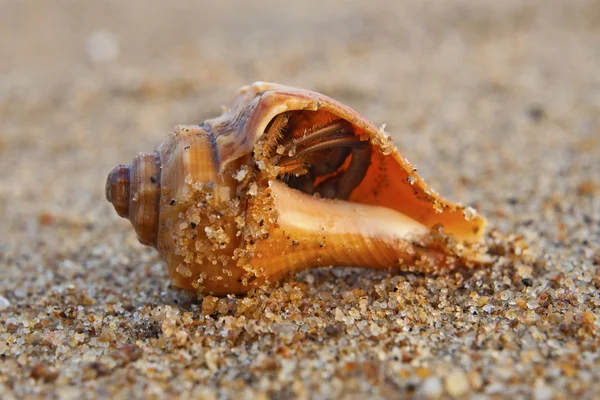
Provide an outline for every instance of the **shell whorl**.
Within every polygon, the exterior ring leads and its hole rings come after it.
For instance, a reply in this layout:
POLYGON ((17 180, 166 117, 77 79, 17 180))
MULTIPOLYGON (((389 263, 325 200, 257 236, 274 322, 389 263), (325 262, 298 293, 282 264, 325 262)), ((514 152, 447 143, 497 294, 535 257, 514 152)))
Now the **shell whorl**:
POLYGON ((106 199, 112 203, 119 216, 129 219, 135 230, 139 240, 142 244, 156 247, 158 231, 159 211, 159 205, 161 186, 160 182, 161 168, 160 159, 158 153, 140 153, 130 165, 120 165, 112 170, 108 176, 106 184, 106 199))
POLYGON ((129 215, 130 185, 130 167, 127 165, 119 165, 112 170, 108 176, 106 184, 106 198, 113 206, 118 215, 127 219, 129 215))

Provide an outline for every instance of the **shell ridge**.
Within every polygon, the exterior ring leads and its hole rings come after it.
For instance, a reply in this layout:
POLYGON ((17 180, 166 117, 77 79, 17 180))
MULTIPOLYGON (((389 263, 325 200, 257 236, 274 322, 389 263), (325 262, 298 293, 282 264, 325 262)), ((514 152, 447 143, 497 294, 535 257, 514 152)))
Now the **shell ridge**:
POLYGON ((201 127, 205 132, 209 139, 212 150, 212 157, 215 168, 218 169, 221 161, 219 149, 216 136, 210 126, 203 123, 201 127))

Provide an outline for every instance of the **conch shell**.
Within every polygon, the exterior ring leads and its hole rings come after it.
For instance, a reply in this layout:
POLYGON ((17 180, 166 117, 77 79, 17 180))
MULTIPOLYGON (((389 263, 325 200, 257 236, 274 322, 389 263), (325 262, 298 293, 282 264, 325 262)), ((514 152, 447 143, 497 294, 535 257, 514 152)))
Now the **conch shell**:
POLYGON ((241 88, 231 107, 219 117, 197 125, 178 126, 154 152, 139 154, 131 164, 118 166, 108 176, 105 194, 119 215, 130 219, 141 243, 155 247, 167 263, 173 284, 189 291, 221 295, 247 292, 252 288, 277 281, 286 275, 308 268, 333 265, 399 269, 429 273, 479 262, 478 244, 486 221, 472 209, 451 203, 436 193, 417 175, 416 170, 398 151, 387 134, 350 108, 322 94, 271 83, 258 82, 241 88))

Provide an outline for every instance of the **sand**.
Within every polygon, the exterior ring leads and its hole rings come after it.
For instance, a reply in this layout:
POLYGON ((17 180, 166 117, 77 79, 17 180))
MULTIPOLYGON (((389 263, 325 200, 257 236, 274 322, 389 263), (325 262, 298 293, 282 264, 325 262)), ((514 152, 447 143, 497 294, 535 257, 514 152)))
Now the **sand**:
POLYGON ((488 1, 256 2, 129 1, 79 2, 1 1, 0 8, 0 390, 4 398, 174 398, 365 398, 595 398, 600 396, 600 1, 488 1), (485 240, 495 261, 490 267, 438 276, 339 268, 303 272, 270 289, 245 296, 196 298, 170 286, 165 267, 155 251, 139 244, 128 222, 119 218, 104 197, 104 181, 111 168, 157 146, 176 124, 193 124, 218 115, 238 87, 258 80, 274 81, 319 91, 350 105, 378 125, 384 123, 404 155, 414 163, 431 186, 450 199, 472 206, 490 220, 485 240))

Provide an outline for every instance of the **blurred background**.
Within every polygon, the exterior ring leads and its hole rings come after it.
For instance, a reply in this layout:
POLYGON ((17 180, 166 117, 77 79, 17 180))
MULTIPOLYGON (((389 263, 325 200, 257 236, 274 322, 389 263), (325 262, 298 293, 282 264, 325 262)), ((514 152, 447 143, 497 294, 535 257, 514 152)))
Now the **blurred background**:
POLYGON ((258 1, 96 1, 0 1, 0 208, 4 220, 38 209, 57 214, 89 215, 107 207, 101 199, 104 176, 115 164, 128 162, 137 152, 153 149, 176 124, 197 123, 219 114, 239 86, 261 79, 321 91, 353 107, 377 124, 385 123, 399 145, 438 191, 484 208, 481 199, 489 189, 496 198, 528 196, 569 166, 571 153, 565 149, 565 141, 589 150, 586 140, 598 138, 600 67, 600 6, 598 1, 451 1, 298 2, 258 1), (483 170, 498 186, 476 187, 483 170), (499 180, 507 168, 520 175, 511 180, 499 180), (544 145, 545 151, 530 150, 544 145))
MULTIPOLYGON (((585 309, 588 326, 599 326, 598 301, 588 292, 600 283, 600 180, 600 0, 483 0, 259 1, 114 0, 92 1, 0 0, 0 313, 0 380, 21 395, 39 390, 28 376, 74 386, 58 395, 78 397, 75 387, 83 382, 94 389, 93 377, 106 376, 109 385, 98 385, 99 394, 112 384, 142 382, 148 393, 160 393, 151 381, 161 378, 173 393, 196 379, 179 373, 184 351, 174 350, 168 357, 156 349, 171 340, 159 329, 185 310, 194 312, 194 325, 186 326, 191 341, 187 347, 207 386, 215 386, 239 379, 241 387, 270 386, 284 395, 289 388, 278 379, 294 377, 314 388, 333 376, 338 391, 322 390, 323 398, 351 387, 372 393, 425 390, 424 376, 401 372, 410 365, 431 367, 428 373, 442 375, 455 366, 476 372, 470 387, 489 394, 529 397, 534 384, 543 399, 552 397, 551 386, 580 397, 598 377, 597 353, 597 342, 581 324, 558 328, 563 319, 580 323, 585 309), (262 350, 268 353, 281 338, 269 321, 258 324, 272 336, 245 336, 243 328, 235 347, 212 326, 228 319, 203 317, 197 305, 170 287, 163 264, 153 250, 139 245, 129 223, 119 218, 104 197, 105 177, 113 167, 157 146, 177 124, 194 124, 218 115, 239 87, 261 79, 322 92, 354 108, 378 126, 384 123, 402 152, 434 189, 450 199, 475 207, 489 219, 489 229, 524 239, 535 264, 500 262, 456 284, 451 279, 335 271, 300 276, 305 300, 331 294, 322 318, 333 330, 297 341, 297 371, 276 367, 270 382, 262 371, 262 350), (369 309, 380 301, 426 292, 401 312, 435 317, 428 331, 391 329, 404 316, 378 320, 383 333, 377 346, 368 337, 339 334, 332 309, 351 307, 355 287, 368 292, 369 309), (146 353, 138 363, 109 376, 98 365, 112 365, 107 345, 96 336, 120 323, 111 346, 131 345, 133 332, 146 353), (532 326, 540 293, 558 285, 556 277, 568 276, 570 298, 545 309, 555 319, 532 326), (456 322, 459 306, 482 307, 489 299, 491 308, 481 315, 492 321, 477 346, 470 346, 481 336, 475 313, 468 312, 469 322, 456 322), (339 368, 334 360, 364 357, 387 362, 364 371, 339 368), (83 309, 73 324, 87 324, 85 314, 97 314, 94 334, 64 325, 71 306, 83 309), (230 367, 207 371, 203 356, 219 346, 230 367), (576 361, 562 376, 558 343, 569 342, 576 361), (523 296, 520 303, 491 299, 495 290, 506 290, 523 296), (313 347, 332 356, 326 366, 314 364, 313 347), (30 369, 35 359, 57 368, 61 375, 52 375, 52 369, 30 369), (410 352, 392 356, 399 339, 410 352), (257 361, 260 372, 249 377, 247 366, 257 361), (136 319, 158 317, 158 328, 136 319), (505 314, 521 322, 509 326, 505 314), (478 303, 472 289, 487 299, 478 303)), ((441 394, 441 381, 432 376, 428 390, 441 394)), ((313 306, 306 302, 298 312, 310 314, 313 306)), ((273 314, 286 316, 295 306, 273 314)))

